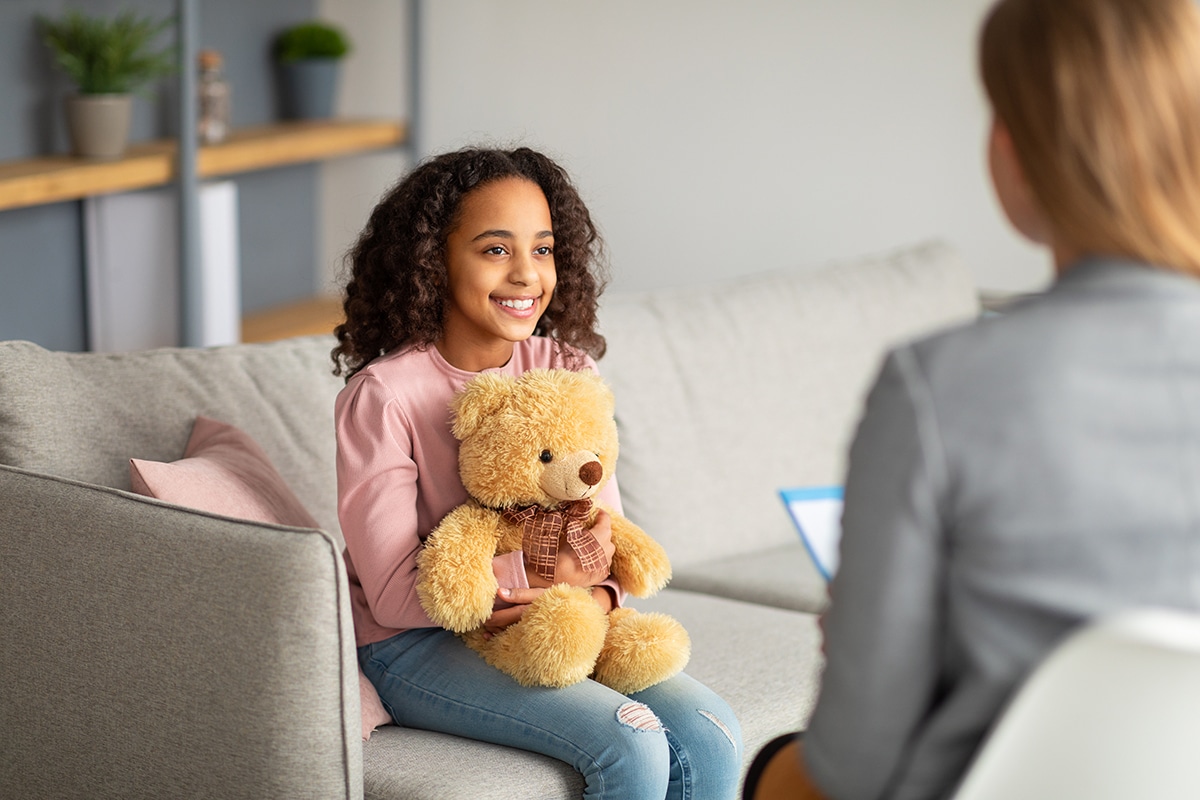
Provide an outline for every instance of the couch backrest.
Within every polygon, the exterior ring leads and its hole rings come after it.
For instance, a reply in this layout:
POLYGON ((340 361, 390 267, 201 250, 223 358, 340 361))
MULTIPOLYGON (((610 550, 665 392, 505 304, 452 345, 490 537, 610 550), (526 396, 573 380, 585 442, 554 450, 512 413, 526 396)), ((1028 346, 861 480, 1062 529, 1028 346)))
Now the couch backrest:
MULTIPOLYGON (((622 448, 618 473, 626 514, 664 544, 677 566, 796 540, 776 492, 783 487, 838 483, 865 394, 886 348, 899 340, 975 315, 979 308, 969 274, 951 248, 932 243, 893 255, 823 269, 772 273, 689 288, 606 296, 600 314, 609 347, 599 367, 615 392, 622 448)), ((124 354, 56 353, 26 342, 0 342, 0 463, 122 489, 130 489, 129 457, 171 462, 182 456, 195 417, 202 414, 235 425, 251 434, 321 526, 338 538, 332 403, 343 382, 330 373, 333 338, 324 336, 208 349, 164 349, 124 354)))
POLYGON ((205 415, 243 428, 261 445, 283 477, 324 529, 340 538, 337 519, 333 402, 343 382, 332 375, 329 353, 336 341, 330 335, 265 344, 202 349, 163 349, 124 354, 56 353, 23 341, 0 342, 0 463, 121 489, 130 489, 129 458, 172 461, 182 457, 196 415, 205 415))
POLYGON ((889 255, 822 269, 772 273, 683 289, 607 296, 600 310, 609 352, 598 364, 616 394, 621 450, 617 471, 625 513, 663 544, 677 567, 797 540, 777 493, 780 488, 841 483, 847 452, 866 394, 887 348, 901 340, 978 314, 978 299, 968 272, 952 248, 932 243, 889 255))

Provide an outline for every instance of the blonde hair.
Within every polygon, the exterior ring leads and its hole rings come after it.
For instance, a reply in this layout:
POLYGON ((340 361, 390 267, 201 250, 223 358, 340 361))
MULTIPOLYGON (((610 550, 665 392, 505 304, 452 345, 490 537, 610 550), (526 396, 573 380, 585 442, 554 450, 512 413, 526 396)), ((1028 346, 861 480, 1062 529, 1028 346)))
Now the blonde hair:
POLYGON ((1034 196, 1056 236, 1079 251, 1131 257, 1166 268, 1200 275, 1200 10, 1194 0, 1002 0, 993 7, 983 27, 979 47, 981 75, 995 114, 1008 130, 1034 196))

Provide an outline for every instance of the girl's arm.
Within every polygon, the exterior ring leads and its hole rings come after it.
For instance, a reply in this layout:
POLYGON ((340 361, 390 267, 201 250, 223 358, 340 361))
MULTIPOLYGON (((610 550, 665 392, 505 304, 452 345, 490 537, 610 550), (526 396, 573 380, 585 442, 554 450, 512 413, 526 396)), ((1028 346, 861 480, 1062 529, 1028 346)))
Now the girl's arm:
MULTIPOLYGON (((339 395, 334 415, 338 445, 337 456, 339 517, 348 556, 363 590, 373 620, 388 630, 436 626, 423 611, 417 592, 417 557, 424 545, 418 530, 418 469, 412 458, 413 444, 410 423, 390 392, 375 376, 365 375, 355 380, 339 395)), ((497 557, 492 564, 503 585, 523 588, 527 586, 520 552, 497 557)))
POLYGON ((338 508, 345 545, 375 621, 384 628, 403 629, 434 626, 422 608, 416 594, 416 558, 422 544, 417 531, 417 468, 410 455, 413 450, 409 428, 387 389, 373 376, 365 375, 356 382, 352 381, 336 400, 335 419, 337 442, 338 508))

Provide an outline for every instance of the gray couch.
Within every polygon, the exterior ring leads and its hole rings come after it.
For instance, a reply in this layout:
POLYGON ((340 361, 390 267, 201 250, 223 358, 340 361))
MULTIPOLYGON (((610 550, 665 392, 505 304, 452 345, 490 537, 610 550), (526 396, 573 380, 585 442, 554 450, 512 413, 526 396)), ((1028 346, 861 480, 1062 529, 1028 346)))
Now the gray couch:
MULTIPOLYGON (((356 665, 335 503, 331 404, 342 383, 330 374, 331 338, 315 337, 269 344, 109 355, 50 352, 24 342, 0 342, 0 736, 0 795, 18 797, 408 798, 579 797, 582 783, 568 766, 545 757, 428 732, 385 726, 362 742, 356 665), (321 530, 255 523, 177 506, 130 493, 129 457, 168 461, 181 458, 194 418, 202 413, 249 431, 320 524, 321 530)), ((729 699, 743 726, 746 762, 771 737, 804 724, 821 667, 815 615, 824 604, 824 589, 804 554, 775 491, 784 486, 839 483, 861 401, 886 345, 978 312, 968 273, 950 249, 933 243, 892 255, 813 271, 780 272, 711 285, 607 297, 601 314, 610 354, 599 363, 617 396, 622 448, 618 471, 626 514, 665 544, 676 569, 671 588, 637 606, 671 612, 690 630, 694 647, 689 672, 729 699)))

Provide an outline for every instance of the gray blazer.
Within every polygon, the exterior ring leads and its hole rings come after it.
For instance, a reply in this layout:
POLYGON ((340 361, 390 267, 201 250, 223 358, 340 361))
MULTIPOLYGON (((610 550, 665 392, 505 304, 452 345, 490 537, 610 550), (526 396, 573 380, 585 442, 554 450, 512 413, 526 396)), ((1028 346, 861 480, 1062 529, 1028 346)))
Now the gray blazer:
POLYGON ((1088 258, 1068 270, 1049 291, 1002 314, 893 351, 877 379, 851 451, 846 490, 841 567, 831 588, 832 605, 826 621, 827 663, 820 696, 805 739, 805 763, 832 798, 936 798, 952 791, 985 733, 1022 677, 1074 626, 1093 616, 1144 604, 1200 609, 1200 280, 1116 259, 1088 258))

